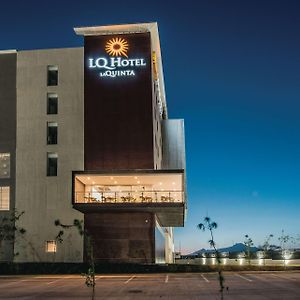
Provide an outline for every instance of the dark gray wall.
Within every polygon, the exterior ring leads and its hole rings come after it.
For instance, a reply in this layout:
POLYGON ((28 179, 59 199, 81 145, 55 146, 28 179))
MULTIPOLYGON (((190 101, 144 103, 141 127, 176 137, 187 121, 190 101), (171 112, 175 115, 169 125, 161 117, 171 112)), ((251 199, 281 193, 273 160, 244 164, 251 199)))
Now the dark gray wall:
MULTIPOLYGON (((15 160, 16 138, 16 59, 17 55, 16 52, 8 53, 0 53, 0 153, 10 153, 10 164, 11 168, 10 173, 10 178, 4 179, 0 179, 0 186, 10 186, 10 211, 0 211, 0 224, 3 217, 7 217, 12 213, 15 207, 15 160)), ((0 260, 7 260, 9 261, 13 259, 13 244, 10 242, 3 242, 0 246, 0 260)))
MULTIPOLYGON (((161 121, 162 129, 163 145, 162 169, 181 169, 186 170, 185 146, 185 142, 184 119, 168 119, 161 121)), ((185 208, 187 208, 187 196, 186 175, 185 171, 184 178, 185 204, 185 208)))
POLYGON ((112 262, 117 263, 121 262, 132 263, 155 263, 155 238, 154 233, 155 225, 155 221, 153 213, 139 212, 112 212, 98 213, 90 213, 85 214, 85 227, 89 234, 91 235, 94 247, 94 256, 97 262, 112 262))

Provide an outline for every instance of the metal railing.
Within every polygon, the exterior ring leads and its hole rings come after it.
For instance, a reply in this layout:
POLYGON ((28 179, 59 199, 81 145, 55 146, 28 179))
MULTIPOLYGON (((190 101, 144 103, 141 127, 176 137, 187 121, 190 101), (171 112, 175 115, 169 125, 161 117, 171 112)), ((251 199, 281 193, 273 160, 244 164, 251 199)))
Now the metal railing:
POLYGON ((184 203, 184 192, 180 191, 147 191, 139 192, 123 191, 121 192, 75 192, 75 203, 100 203, 98 204, 105 203, 184 203))

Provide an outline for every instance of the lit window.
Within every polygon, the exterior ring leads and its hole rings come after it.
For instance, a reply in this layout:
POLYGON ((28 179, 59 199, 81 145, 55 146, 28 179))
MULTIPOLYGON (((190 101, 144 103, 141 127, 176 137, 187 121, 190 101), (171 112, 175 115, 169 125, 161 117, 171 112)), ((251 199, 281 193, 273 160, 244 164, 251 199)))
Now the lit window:
POLYGON ((10 176, 10 153, 0 153, 0 178, 9 178, 10 176))
POLYGON ((47 153, 47 176, 57 176, 57 163, 58 157, 57 153, 47 153))
POLYGON ((1 188, 0 186, 0 210, 9 210, 10 194, 10 187, 6 186, 2 186, 1 188))
POLYGON ((55 122, 48 122, 47 125, 47 144, 57 144, 57 134, 58 128, 57 130, 58 124, 55 122))
POLYGON ((47 98, 47 114, 57 114, 58 112, 58 95, 53 93, 48 93, 47 98))
POLYGON ((52 241, 46 241, 46 252, 51 253, 53 253, 57 252, 57 245, 55 240, 50 240, 52 241))
POLYGON ((47 69, 48 73, 47 76, 48 74, 47 78, 47 82, 48 86, 57 86, 58 84, 58 66, 50 65, 49 65, 47 69))

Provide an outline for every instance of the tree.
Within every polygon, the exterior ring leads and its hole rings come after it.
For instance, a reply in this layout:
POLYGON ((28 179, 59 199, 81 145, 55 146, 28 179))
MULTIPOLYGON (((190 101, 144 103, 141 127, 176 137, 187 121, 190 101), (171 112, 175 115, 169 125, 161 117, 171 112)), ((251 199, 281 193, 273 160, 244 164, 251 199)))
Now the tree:
POLYGON ((245 237, 244 245, 246 246, 246 253, 249 266, 251 263, 251 248, 254 244, 252 239, 250 238, 248 234, 246 234, 245 237))
POLYGON ((86 256, 88 261, 89 267, 86 273, 81 274, 85 277, 85 283, 87 287, 91 287, 92 289, 92 300, 96 299, 95 298, 95 288, 96 284, 95 275, 95 268, 94 251, 93 247, 92 238, 90 234, 88 232, 83 226, 83 222, 82 220, 74 219, 73 224, 69 225, 63 224, 59 220, 55 220, 54 224, 57 226, 61 227, 61 229, 56 237, 56 240, 60 243, 64 242, 63 241, 64 230, 67 229, 67 230, 74 227, 77 229, 79 234, 84 237, 84 240, 86 244, 86 256))
MULTIPOLYGON (((1 219, 0 226, 0 248, 4 241, 7 241, 13 245, 15 244, 15 242, 18 238, 23 236, 26 232, 26 230, 22 227, 18 227, 18 222, 21 217, 25 212, 23 211, 19 213, 17 210, 13 210, 8 217, 4 217, 1 219)), ((14 261, 15 257, 19 255, 19 253, 17 252, 13 252, 13 259, 14 261)))
POLYGON ((224 283, 225 280, 222 271, 220 255, 216 247, 216 244, 214 238, 213 232, 218 226, 216 222, 210 221, 212 220, 208 217, 205 217, 203 223, 199 223, 197 226, 200 230, 204 231, 208 230, 210 233, 210 240, 208 241, 210 245, 210 247, 214 249, 214 253, 217 260, 218 270, 218 277, 220 288, 221 299, 223 299, 224 283))
POLYGON ((263 259, 264 265, 266 264, 265 260, 270 247, 270 241, 273 237, 273 234, 269 234, 266 238, 262 246, 263 254, 263 259))

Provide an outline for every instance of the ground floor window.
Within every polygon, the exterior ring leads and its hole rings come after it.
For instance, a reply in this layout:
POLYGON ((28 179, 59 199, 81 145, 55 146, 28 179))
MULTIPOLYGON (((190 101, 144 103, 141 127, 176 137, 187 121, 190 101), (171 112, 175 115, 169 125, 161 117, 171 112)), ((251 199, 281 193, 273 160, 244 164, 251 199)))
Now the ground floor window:
POLYGON ((55 240, 49 240, 51 241, 46 241, 46 252, 49 253, 53 253, 57 252, 57 245, 55 240))
POLYGON ((8 186, 1 186, 0 189, 0 210, 9 210, 10 194, 10 187, 8 186))

